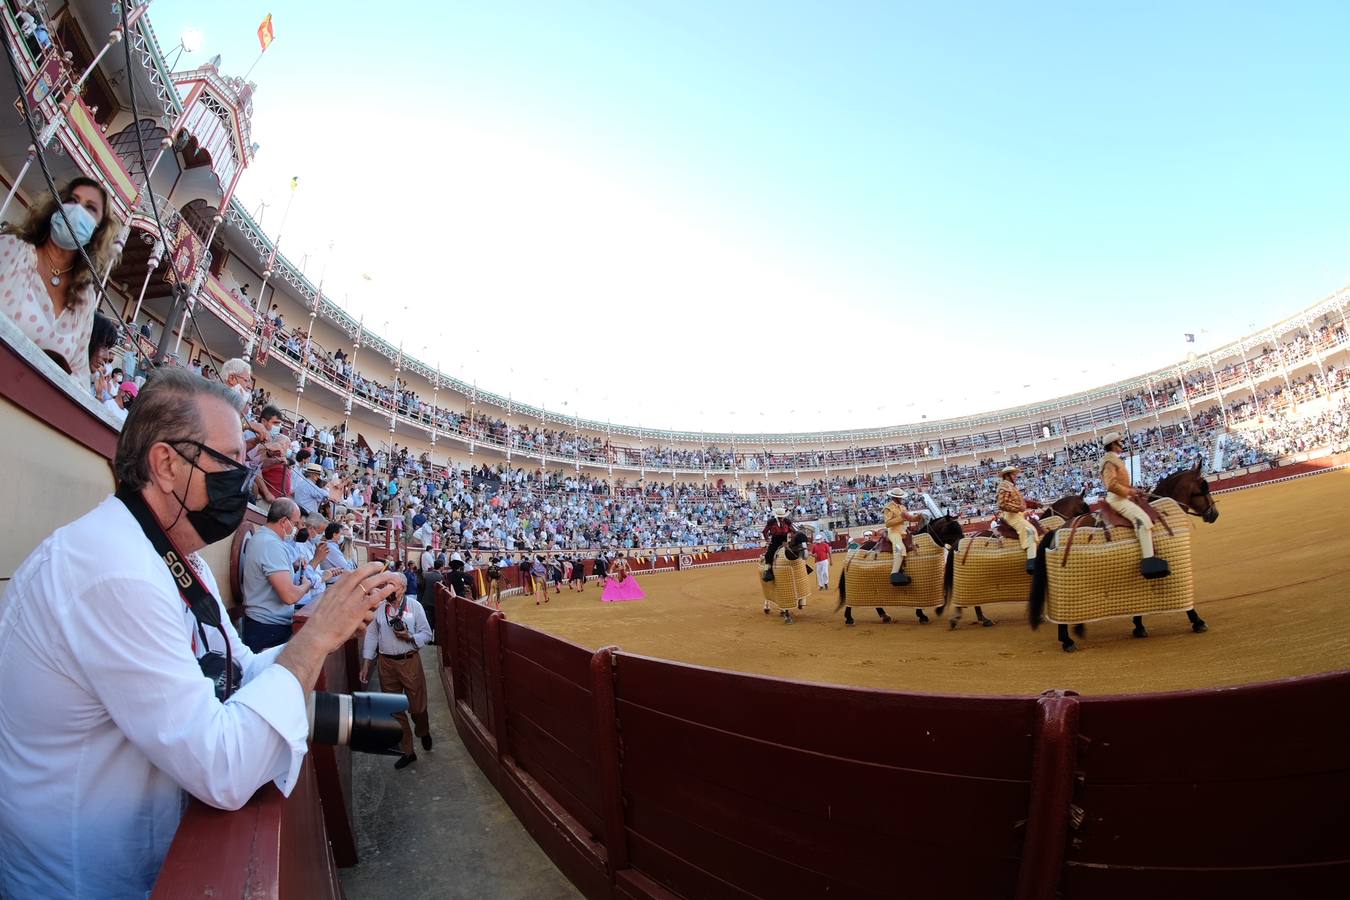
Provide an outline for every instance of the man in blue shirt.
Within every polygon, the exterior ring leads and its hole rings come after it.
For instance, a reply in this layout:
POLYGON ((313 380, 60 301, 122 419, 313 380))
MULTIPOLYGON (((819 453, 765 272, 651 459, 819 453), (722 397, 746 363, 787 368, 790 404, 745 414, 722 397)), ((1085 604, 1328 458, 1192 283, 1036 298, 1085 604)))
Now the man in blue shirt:
POLYGON ((356 563, 343 556, 340 545, 340 538, 342 527, 339 523, 334 522, 327 525, 324 531, 323 539, 328 548, 328 552, 320 561, 320 570, 339 569, 349 571, 356 569, 356 563))
POLYGON ((301 513, 295 502, 287 498, 279 498, 271 504, 265 525, 256 529, 250 538, 241 558, 241 585, 244 596, 245 615, 242 640, 254 653, 286 643, 290 639, 295 604, 307 595, 316 585, 307 578, 300 585, 294 582, 294 557, 288 545, 301 524, 301 513))
POLYGON ((295 501, 306 516, 317 514, 321 505, 329 500, 328 492, 318 485, 318 480, 323 474, 322 466, 312 463, 307 463, 303 470, 303 477, 295 478, 292 490, 295 501))

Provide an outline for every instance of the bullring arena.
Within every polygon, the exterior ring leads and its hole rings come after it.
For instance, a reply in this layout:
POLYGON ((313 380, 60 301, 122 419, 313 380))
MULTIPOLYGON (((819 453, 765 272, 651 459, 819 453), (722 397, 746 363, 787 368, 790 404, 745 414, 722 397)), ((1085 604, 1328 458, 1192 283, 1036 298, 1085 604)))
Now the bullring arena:
POLYGON ((1149 616, 1149 639, 1132 640, 1127 620, 1091 624, 1080 653, 1066 657, 1055 642, 1053 626, 1029 629, 1025 604, 1001 603, 984 607, 999 625, 981 629, 969 615, 955 632, 941 619, 923 627, 907 614, 884 626, 868 606, 854 610, 858 625, 845 628, 842 611, 835 612, 839 568, 845 554, 833 554, 831 591, 813 594, 790 628, 762 614, 760 590, 752 563, 640 576, 647 602, 603 605, 593 584, 585 593, 550 594, 551 603, 537 607, 530 597, 505 598, 502 608, 509 618, 589 648, 614 644, 625 650, 700 665, 809 681, 908 691, 993 695, 1036 694, 1051 688, 1071 688, 1084 694, 1178 691, 1258 682, 1343 669, 1350 663, 1350 630, 1341 625, 1350 601, 1350 532, 1343 512, 1350 507, 1350 471, 1341 471, 1223 493, 1220 520, 1211 526, 1192 518, 1197 607, 1211 627, 1205 635, 1192 634, 1184 615, 1149 616))
POLYGON ((1294 900, 1350 897, 1350 291, 1342 162, 1325 122, 1344 97, 1336 6, 1257 15, 988 6, 787 4, 770 16, 749 4, 541 5, 530 14, 426 3, 401 16, 303 3, 257 25, 224 39, 228 3, 16 2, 2 17, 15 119, 0 131, 0 419, 7 473, 0 485, 0 812, 0 895, 7 897, 556 900, 883 900, 1294 900), (833 548, 829 586, 817 589, 803 561, 833 548), (482 597, 489 572, 507 589, 499 608, 482 597), (563 577, 579 561, 590 580, 579 594, 563 577), (540 603, 521 583, 560 579, 540 603), (383 131, 352 116, 389 111, 383 131), (1302 12, 1303 41, 1283 26, 1302 12))

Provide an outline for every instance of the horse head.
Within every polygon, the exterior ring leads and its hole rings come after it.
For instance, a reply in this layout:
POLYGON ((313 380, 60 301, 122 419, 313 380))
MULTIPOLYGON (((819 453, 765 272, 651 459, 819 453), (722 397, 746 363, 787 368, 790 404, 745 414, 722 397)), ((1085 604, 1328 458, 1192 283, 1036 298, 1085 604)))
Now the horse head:
POLYGON ((1219 518, 1219 511, 1210 491, 1209 482, 1201 475, 1202 463, 1198 460, 1194 467, 1170 474, 1160 481, 1154 493, 1174 500, 1189 513, 1199 517, 1208 524, 1214 523, 1219 518))
POLYGON ((1079 494, 1061 497, 1049 505, 1049 509, 1067 521, 1071 521, 1078 516, 1087 515, 1092 511, 1085 498, 1086 492, 1086 486, 1079 494))
POLYGON ((954 549, 964 535, 964 531, 958 520, 949 513, 929 520, 924 529, 939 545, 954 549))

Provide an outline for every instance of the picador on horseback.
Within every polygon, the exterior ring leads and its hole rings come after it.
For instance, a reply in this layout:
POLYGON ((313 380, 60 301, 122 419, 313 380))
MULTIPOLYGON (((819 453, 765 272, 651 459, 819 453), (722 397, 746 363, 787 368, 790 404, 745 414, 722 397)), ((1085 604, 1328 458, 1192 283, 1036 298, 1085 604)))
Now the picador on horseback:
POLYGON ((1101 465, 1101 477, 1106 489, 1105 500, 1110 508, 1125 518, 1133 525, 1141 552, 1140 573, 1146 580, 1166 577, 1171 573, 1167 561, 1155 556, 1151 530, 1152 522, 1148 514, 1134 501, 1147 499, 1142 492, 1133 487, 1128 467, 1118 453, 1123 449, 1122 434, 1114 431, 1102 436, 1102 444, 1105 451, 1101 465))
POLYGON ((773 568, 774 556, 778 550, 797 529, 794 524, 788 516, 786 509, 780 506, 775 506, 762 532, 763 537, 768 543, 764 558, 767 568, 762 577, 764 581, 769 582, 774 580, 773 568))
POLYGON ((1016 466, 1010 464, 1001 470, 1002 479, 998 485, 996 501, 999 519, 1017 534, 1021 545, 1026 554, 1026 573, 1033 574, 1039 536, 1036 528, 1026 517, 1027 509, 1041 505, 1026 501, 1016 483, 1016 477, 1021 470, 1016 466))
POLYGON ((912 579, 903 571, 907 550, 905 544, 906 523, 920 523, 924 518, 921 514, 909 512, 904 504, 904 489, 896 487, 888 491, 889 500, 883 509, 884 521, 892 547, 892 568, 889 582, 893 585, 902 586, 910 584, 912 579))

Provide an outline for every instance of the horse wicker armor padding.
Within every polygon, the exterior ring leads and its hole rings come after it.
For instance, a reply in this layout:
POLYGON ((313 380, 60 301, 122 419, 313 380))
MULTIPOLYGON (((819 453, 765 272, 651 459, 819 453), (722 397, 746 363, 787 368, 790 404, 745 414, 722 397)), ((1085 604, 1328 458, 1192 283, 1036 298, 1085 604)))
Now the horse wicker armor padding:
POLYGON ((908 586, 892 586, 890 579, 893 553, 861 550, 854 551, 846 558, 840 576, 846 576, 847 604, 851 607, 861 606, 922 608, 940 606, 943 602, 943 573, 946 551, 926 533, 912 536, 914 549, 907 554, 904 569, 913 580, 908 586))
POLYGON ((1151 528, 1156 553, 1170 564, 1171 576, 1149 581, 1139 575, 1140 549, 1133 529, 1116 527, 1108 530, 1098 527, 1060 528, 1046 554, 1048 583, 1046 619, 1057 624, 1077 624, 1108 618, 1190 611, 1194 605, 1194 590, 1190 525, 1177 502, 1164 498, 1152 502, 1171 530, 1160 521, 1151 528))
POLYGON ((785 548, 780 548, 774 558, 774 581, 765 582, 762 577, 766 567, 761 559, 756 568, 764 596, 766 613, 773 604, 781 610, 799 609, 814 588, 814 578, 806 572, 807 562, 805 557, 794 560, 788 560, 784 552, 785 548))
MULTIPOLYGON (((958 606, 969 606, 999 602, 1026 602, 1031 581, 1026 572, 1026 553, 1017 539, 993 536, 972 536, 961 540, 955 555, 951 601, 958 606)), ((1046 533, 1063 527, 1064 520, 1058 516, 1047 516, 1039 522, 1046 533)))

